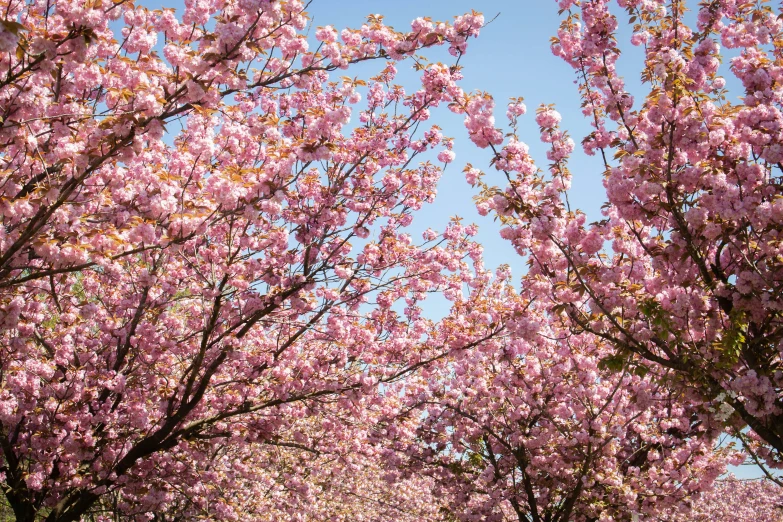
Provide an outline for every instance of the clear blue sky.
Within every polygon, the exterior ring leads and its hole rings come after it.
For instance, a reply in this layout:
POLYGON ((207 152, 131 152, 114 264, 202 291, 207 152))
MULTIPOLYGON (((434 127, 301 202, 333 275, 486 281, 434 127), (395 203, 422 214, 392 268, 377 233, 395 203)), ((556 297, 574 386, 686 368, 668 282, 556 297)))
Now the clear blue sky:
MULTIPOLYGON (((499 125, 505 125, 505 105, 510 97, 524 97, 529 113, 520 120, 521 138, 527 143, 540 167, 546 168, 545 148, 538 143, 538 128, 533 119, 535 108, 540 104, 554 103, 563 115, 563 123, 577 143, 592 130, 582 114, 573 69, 551 53, 549 39, 556 33, 559 23, 557 4, 551 0, 397 0, 393 2, 378 0, 347 0, 343 1, 315 0, 308 9, 315 26, 332 25, 339 30, 345 27, 359 27, 370 13, 383 14, 385 22, 399 30, 409 30, 411 20, 419 16, 428 16, 436 20, 452 20, 454 16, 474 9, 483 13, 487 22, 497 16, 482 32, 480 38, 470 40, 467 54, 460 60, 465 78, 460 85, 467 91, 489 91, 497 102, 496 118, 499 125)), ((463 118, 444 109, 433 113, 432 121, 442 126, 444 135, 455 137, 456 160, 447 169, 440 183, 437 201, 414 221, 442 230, 450 216, 457 214, 480 225, 480 240, 485 246, 487 267, 494 267, 502 263, 510 264, 515 274, 522 274, 524 264, 508 243, 498 237, 498 223, 477 215, 472 202, 474 191, 464 180, 462 169, 467 162, 487 172, 487 183, 502 185, 504 180, 498 172, 489 169, 490 151, 476 148, 468 139, 462 123, 463 118)), ((588 213, 589 221, 600 219, 600 207, 604 200, 601 172, 604 168, 598 158, 585 156, 578 146, 571 165, 574 174, 572 204, 588 213)), ((404 73, 401 65, 399 81, 411 89, 415 88, 415 75, 404 73)), ((453 58, 444 52, 435 52, 432 59, 446 62, 453 58)), ((378 65, 367 65, 368 70, 378 65)))
MULTIPOLYGON (((505 105, 510 97, 524 97, 529 113, 520 120, 520 138, 529 145, 533 156, 540 168, 547 168, 546 149, 538 140, 539 133, 533 117, 536 106, 553 103, 563 116, 562 124, 578 145, 570 163, 574 181, 569 196, 572 206, 586 212, 589 222, 601 219, 600 208, 605 200, 602 178, 603 166, 599 158, 584 155, 579 144, 592 129, 582 113, 573 69, 550 52, 550 38, 556 33, 561 20, 555 0, 314 0, 308 9, 315 26, 332 25, 339 30, 346 27, 359 28, 369 14, 383 14, 385 22, 399 30, 409 30, 411 20, 420 16, 428 16, 436 20, 452 20, 454 16, 474 9, 483 13, 487 21, 494 19, 481 33, 480 38, 470 40, 467 54, 460 61, 465 76, 461 86, 468 91, 480 90, 489 92, 495 97, 497 124, 505 125, 505 105)), ((491 268, 502 263, 510 264, 516 275, 522 274, 523 264, 508 243, 497 237, 498 224, 490 218, 481 218, 475 211, 472 200, 474 192, 464 180, 462 170, 467 162, 487 172, 487 183, 502 185, 504 180, 499 173, 489 169, 490 153, 474 146, 468 139, 460 117, 444 110, 433 112, 433 121, 441 126, 445 135, 455 138, 456 161, 447 168, 439 187, 439 198, 414 222, 442 230, 450 215, 457 214, 480 225, 480 240, 485 246, 486 265, 491 268)), ((625 78, 627 88, 640 104, 645 91, 639 80, 643 58, 641 50, 630 45, 627 14, 614 8, 620 22, 619 42, 622 53, 617 68, 625 78)), ((414 72, 404 73, 405 66, 400 66, 399 82, 413 90, 416 85, 414 72)), ((728 73, 728 63, 723 63, 721 72, 727 76, 729 89, 738 85, 728 73)), ((447 62, 453 58, 442 51, 429 54, 433 59, 447 62)), ((366 64, 367 69, 377 68, 378 64, 366 64)), ((364 74, 364 70, 358 69, 354 74, 364 74)))

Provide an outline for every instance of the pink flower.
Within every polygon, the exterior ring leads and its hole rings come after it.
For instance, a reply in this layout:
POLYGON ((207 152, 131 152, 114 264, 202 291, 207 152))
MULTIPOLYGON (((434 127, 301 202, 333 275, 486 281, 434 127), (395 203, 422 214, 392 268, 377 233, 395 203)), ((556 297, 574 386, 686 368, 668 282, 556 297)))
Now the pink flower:
POLYGON ((538 111, 536 117, 536 121, 542 128, 547 129, 551 129, 557 127, 561 120, 561 116, 558 112, 553 109, 549 108, 545 108, 538 111))
POLYGON ((319 27, 316 31, 315 36, 317 40, 327 43, 333 43, 337 41, 338 34, 336 30, 332 26, 328 25, 323 27, 319 27))
POLYGON ((456 154, 452 150, 443 150, 439 153, 437 157, 440 162, 447 164, 453 162, 456 156, 456 154))

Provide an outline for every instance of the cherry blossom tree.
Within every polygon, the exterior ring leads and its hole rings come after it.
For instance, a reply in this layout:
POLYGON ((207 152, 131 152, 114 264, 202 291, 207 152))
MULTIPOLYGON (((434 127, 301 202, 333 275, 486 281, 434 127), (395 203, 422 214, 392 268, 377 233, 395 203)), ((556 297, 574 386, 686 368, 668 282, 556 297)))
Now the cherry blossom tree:
POLYGON ((783 21, 768 2, 658 0, 604 0, 558 1, 564 19, 551 48, 575 70, 585 114, 595 129, 581 141, 585 152, 602 158, 607 201, 600 221, 588 224, 585 214, 571 207, 567 195, 572 179, 567 162, 576 144, 560 126, 561 116, 551 107, 543 106, 535 114, 550 164, 545 171, 539 170, 516 132, 515 122, 526 110, 521 100, 512 100, 508 110, 513 132, 507 142, 493 121, 491 96, 479 92, 455 101, 451 108, 466 115, 465 124, 475 144, 493 149, 493 167, 505 177, 505 187, 496 187, 497 174, 484 181, 478 168, 466 168, 467 180, 480 188, 478 212, 495 214, 503 224, 501 233, 531 265, 524 278, 522 296, 548 308, 550 317, 567 322, 572 333, 598 336, 613 350, 602 355, 601 366, 619 371, 629 364, 654 368, 676 389, 699 393, 705 409, 743 441, 753 460, 772 468, 783 467, 783 395, 781 298, 783 269, 780 253, 783 212, 781 127, 783 21), (634 100, 618 71, 620 23, 627 20, 632 43, 645 53, 640 73, 646 91, 640 101, 634 100), (729 55, 730 73, 745 92, 740 103, 731 102, 719 64, 729 55), (721 45, 731 52, 721 56, 721 45))
MULTIPOLYGON (((354 404, 382 383, 395 381, 447 352, 495 335, 491 324, 462 346, 421 343, 438 328, 423 318, 419 303, 430 292, 459 287, 474 276, 470 265, 481 249, 467 238, 473 231, 453 222, 441 236, 429 230, 421 245, 405 232, 416 210, 433 199, 441 168, 417 157, 436 147, 443 162, 453 159, 450 143, 427 122, 432 108, 459 95, 457 60, 484 22, 477 12, 458 17, 451 24, 415 19, 409 32, 396 32, 375 16, 359 29, 317 28, 317 48, 308 51, 306 7, 298 0, 186 1, 181 18, 171 9, 150 10, 129 0, 41 1, 5 0, 0 28, 0 429, 2 490, 18 521, 74 521, 112 507, 120 515, 144 521, 172 510, 187 518, 239 519, 243 497, 265 486, 294 490, 307 479, 294 462, 302 451, 345 454, 346 448, 307 446, 312 433, 341 429, 345 422, 300 429, 310 415, 323 420, 356 411, 354 404), (447 47, 455 63, 423 66, 420 88, 411 93, 394 84, 396 62, 439 44, 447 47), (334 77, 329 73, 368 60, 384 61, 373 78, 334 77), (263 474, 252 490, 241 489, 263 474)), ((327 468, 308 471, 323 481, 327 468)), ((314 469, 329 459, 313 459, 314 469)), ((317 509, 319 502, 297 504, 317 509)))
POLYGON ((506 323, 505 334, 480 343, 474 350, 455 352, 430 367, 416 385, 406 381, 407 410, 405 420, 413 423, 414 435, 399 439, 398 450, 415 476, 430 476, 435 482, 434 497, 446 499, 446 510, 458 520, 541 522, 632 520, 635 514, 649 521, 659 512, 691 502, 726 470, 727 461, 745 457, 727 448, 715 450, 715 439, 722 427, 700 411, 697 399, 665 387, 660 376, 628 363, 619 373, 600 365, 603 358, 613 353, 613 347, 592 333, 571 333, 568 323, 550 321, 546 307, 519 298, 506 281, 509 272, 502 272, 485 295, 487 302, 482 305, 473 300, 452 316, 454 321, 467 327, 482 321, 506 323))
POLYGON ((714 489, 700 497, 698 501, 688 505, 683 505, 684 509, 679 512, 671 512, 659 519, 662 522, 678 521, 691 522, 725 522, 742 521, 753 522, 761 520, 772 522, 778 522, 783 521, 783 495, 779 486, 771 481, 764 479, 741 480, 732 476, 716 481, 714 489))
POLYGON ((348 407, 335 403, 320 403, 317 412, 289 408, 288 414, 296 419, 258 444, 248 444, 227 438, 219 444, 204 445, 201 452, 170 452, 167 459, 156 461, 157 472, 151 475, 143 488, 116 490, 101 499, 99 508, 93 510, 92 520, 143 520, 146 514, 155 513, 153 520, 170 522, 196 520, 250 520, 291 521, 440 521, 440 503, 432 495, 431 479, 424 476, 403 477, 384 467, 373 443, 369 441, 370 425, 380 412, 387 410, 386 401, 379 402, 365 393, 348 407))
MULTIPOLYGON (((608 0, 558 1, 566 16, 552 49, 576 69, 586 114, 596 127, 582 145, 604 159, 608 203, 603 221, 591 224, 568 203, 568 158, 574 147, 553 107, 542 107, 536 115, 551 166, 539 172, 514 128, 526 109, 520 99, 508 105, 512 136, 495 127, 491 95, 461 91, 459 59, 484 23, 475 11, 446 24, 419 17, 402 33, 373 16, 359 29, 312 28, 301 0, 186 1, 181 17, 172 9, 150 10, 130 0, 4 0, 0 39, 0 485, 17 520, 401 520, 504 519, 543 521, 626 519, 686 507, 722 472, 730 450, 713 450, 714 435, 727 426, 757 462, 783 468, 783 423, 780 306, 781 147, 780 142, 781 22, 767 2, 703 1, 691 29, 683 0, 617 0, 631 19, 633 42, 646 50, 643 77, 650 91, 638 107, 616 71, 618 22, 608 0), (474 228, 454 219, 441 234, 428 229, 420 242, 406 232, 417 211, 434 198, 442 164, 455 160, 452 144, 429 119, 440 104, 462 115, 473 143, 490 148, 507 187, 497 188, 469 165, 467 181, 480 188, 478 211, 499 217, 503 234, 531 264, 518 292, 503 269, 494 277, 483 268, 474 228), (729 103, 719 69, 719 44, 738 50, 730 66, 746 91, 742 106, 729 103), (433 291, 455 303, 442 321, 427 320, 420 304, 433 291), (398 62, 413 58, 422 76, 413 93, 394 83, 398 62), (335 73, 376 59, 377 75, 365 79, 335 73), (439 45, 449 50, 451 64, 421 61, 417 55, 439 45)), ((729 481, 719 484, 715 499, 739 495, 743 487, 729 481)))

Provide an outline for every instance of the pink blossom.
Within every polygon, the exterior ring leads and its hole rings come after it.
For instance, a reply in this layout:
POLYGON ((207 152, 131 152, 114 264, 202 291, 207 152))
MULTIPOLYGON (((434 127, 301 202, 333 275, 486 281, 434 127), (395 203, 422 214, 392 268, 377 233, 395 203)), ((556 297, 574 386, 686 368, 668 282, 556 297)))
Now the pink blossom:
POLYGON ((447 149, 440 152, 437 157, 439 161, 446 164, 451 163, 455 159, 456 155, 452 150, 447 149))

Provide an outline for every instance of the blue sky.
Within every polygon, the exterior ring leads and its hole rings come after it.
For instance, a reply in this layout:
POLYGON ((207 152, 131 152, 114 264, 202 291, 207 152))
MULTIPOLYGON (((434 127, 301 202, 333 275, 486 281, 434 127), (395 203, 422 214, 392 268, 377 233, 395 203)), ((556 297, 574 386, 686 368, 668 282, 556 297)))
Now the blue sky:
MULTIPOLYGON (((551 54, 549 40, 556 32, 559 24, 558 8, 554 1, 540 0, 397 0, 393 2, 374 0, 316 1, 308 9, 315 26, 332 25, 339 30, 345 27, 359 27, 370 13, 383 14, 385 22, 399 30, 409 30, 411 20, 419 16, 428 16, 436 20, 452 20, 454 16, 473 10, 482 11, 487 21, 497 16, 482 32, 480 38, 471 40, 467 54, 460 60, 465 78, 460 84, 467 91, 488 91, 495 97, 497 105, 497 123, 505 124, 505 105, 510 97, 524 96, 529 113, 520 120, 521 138, 530 145, 532 153, 542 168, 546 166, 545 148, 538 143, 538 128, 533 119, 534 110, 540 104, 554 103, 565 118, 563 122, 577 143, 591 131, 589 124, 581 115, 579 98, 572 68, 551 54)), ((461 215, 467 223, 476 222, 480 227, 479 241, 484 245, 487 268, 504 263, 511 265, 515 274, 522 274, 524 264, 509 244, 498 237, 498 223, 489 218, 483 218, 476 213, 472 199, 475 192, 464 180, 462 169, 467 162, 487 172, 487 183, 502 185, 504 181, 500 173, 489 170, 490 152, 476 148, 469 140, 462 124, 463 118, 444 109, 433 112, 432 121, 441 126, 444 134, 455 138, 456 161, 448 166, 441 181, 437 201, 416 217, 414 229, 430 227, 442 230, 451 215, 461 215)), ((578 149, 571 166, 574 173, 572 204, 588 213, 590 220, 600 219, 600 207, 604 200, 601 180, 602 164, 598 159, 586 156, 578 149)), ((412 72, 405 74, 405 66, 400 66, 399 81, 415 90, 415 77, 412 72)), ((449 62, 454 59, 445 52, 428 53, 433 61, 449 62)), ((379 66, 371 63, 368 68, 379 66)))
MULTIPOLYGON (((471 39, 467 54, 460 60, 465 78, 460 84, 467 91, 489 91, 496 100, 496 118, 499 125, 505 125, 505 105, 510 97, 524 97, 529 112, 519 122, 520 138, 530 146, 532 156, 541 168, 547 168, 546 149, 539 141, 538 127, 534 121, 534 110, 541 104, 554 104, 563 117, 562 125, 578 145, 570 163, 574 181, 569 197, 572 206, 586 212, 589 222, 601 219, 600 208, 606 199, 602 180, 603 164, 599 158, 585 155, 578 144, 592 129, 582 113, 573 69, 550 52, 550 38, 556 34, 561 18, 554 0, 355 0, 314 0, 308 9, 315 26, 331 25, 338 29, 361 26, 368 14, 383 14, 385 22, 399 30, 409 30, 411 20, 420 16, 428 16, 436 20, 451 20, 455 16, 475 9, 483 13, 487 21, 492 20, 477 39, 471 39)), ((455 138, 456 161, 447 168, 441 181, 437 203, 422 211, 413 224, 416 231, 429 227, 442 230, 450 216, 457 214, 480 225, 479 241, 484 245, 487 268, 507 262, 517 276, 522 273, 524 265, 508 243, 498 237, 498 223, 477 214, 472 201, 473 189, 464 181, 462 170, 466 162, 485 171, 487 184, 504 185, 502 175, 489 169, 490 153, 474 146, 468 139, 460 117, 444 109, 433 113, 432 121, 441 126, 444 134, 455 138)), ((614 5, 620 23, 619 42, 622 53, 617 67, 625 79, 627 88, 640 104, 645 91, 639 80, 644 53, 629 44, 628 16, 614 5)), ((410 89, 416 89, 416 74, 402 64, 398 81, 410 89)), ((450 62, 453 58, 442 50, 426 53, 434 61, 450 62)), ((364 71, 378 68, 379 64, 368 63, 350 73, 364 76, 364 71)), ((737 88, 728 71, 728 63, 724 63, 720 70, 727 78, 729 88, 737 88)))
MULTIPOLYGON (((482 91, 491 93, 496 101, 496 123, 502 128, 506 123, 505 108, 509 98, 523 96, 529 112, 519 120, 520 137, 530 145, 531 152, 541 168, 547 168, 546 149, 539 141, 539 129, 534 120, 535 108, 540 104, 555 104, 564 117, 563 122, 577 143, 592 130, 582 113, 573 69, 551 53, 549 39, 556 33, 559 23, 557 4, 552 0, 433 0, 426 1, 398 0, 393 2, 378 0, 314 0, 307 10, 312 22, 310 33, 312 50, 318 43, 312 36, 318 26, 331 25, 337 29, 361 27, 369 14, 382 14, 385 23, 401 31, 408 31, 412 20, 418 17, 429 17, 437 21, 452 21, 454 16, 475 10, 482 12, 489 23, 482 31, 479 38, 470 40, 467 54, 460 59, 464 77, 460 84, 467 92, 482 91)), ((499 236, 500 224, 490 216, 482 217, 476 212, 473 197, 478 192, 466 182, 462 171, 467 162, 486 172, 485 182, 503 187, 506 181, 504 175, 488 166, 493 155, 489 149, 479 149, 469 139, 463 124, 464 116, 453 114, 444 106, 432 111, 429 123, 440 125, 445 136, 454 138, 455 161, 447 166, 439 184, 436 201, 416 213, 413 223, 408 230, 416 240, 429 227, 442 232, 452 216, 461 216, 465 224, 475 223, 479 225, 478 241, 484 246, 484 259, 487 268, 493 269, 502 264, 509 264, 517 277, 525 272, 526 260, 518 255, 510 244, 499 236)), ((600 218, 600 207, 604 200, 602 181, 603 164, 599 159, 586 156, 578 146, 574 160, 573 205, 588 212, 590 222, 600 218)), ((399 73, 396 79, 410 93, 420 88, 419 72, 414 71, 412 60, 397 65, 399 73)), ((360 63, 347 70, 331 73, 335 78, 344 75, 366 78, 374 75, 386 64, 383 60, 360 63)), ((423 305, 425 314, 434 319, 446 316, 452 303, 434 294, 423 305)), ((445 46, 421 52, 432 62, 455 63, 445 46)), ((420 158, 437 164, 436 150, 420 158)), ((355 111, 364 106, 360 101, 355 111)))

